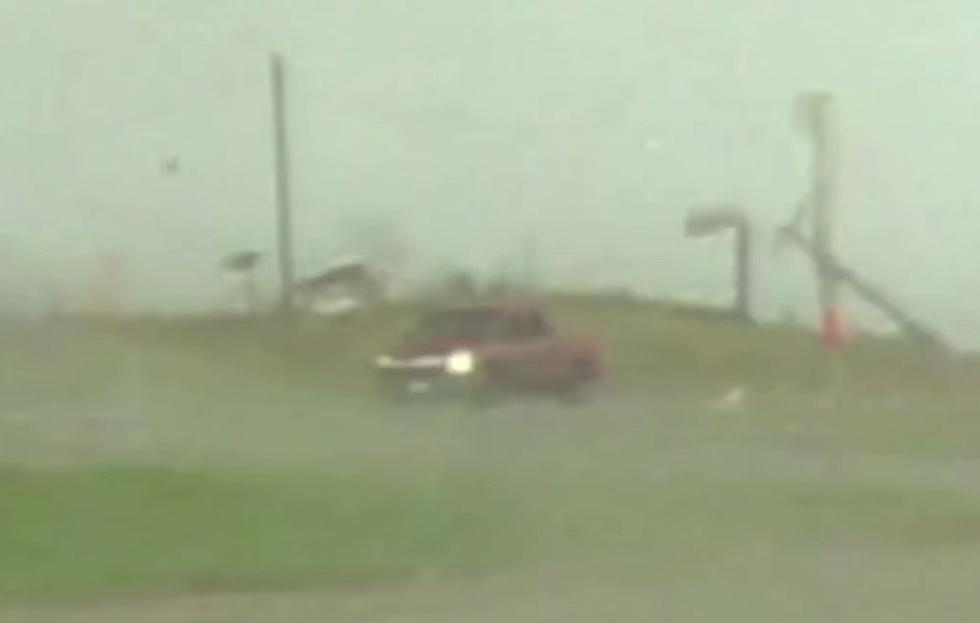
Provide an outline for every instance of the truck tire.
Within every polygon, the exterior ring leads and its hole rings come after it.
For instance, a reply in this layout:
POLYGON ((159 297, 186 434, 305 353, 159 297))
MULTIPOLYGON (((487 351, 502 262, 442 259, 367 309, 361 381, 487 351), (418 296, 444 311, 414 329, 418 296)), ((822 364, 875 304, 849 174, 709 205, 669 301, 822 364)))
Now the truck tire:
POLYGON ((594 366, 590 361, 581 360, 573 363, 567 378, 559 389, 558 396, 562 403, 576 406, 588 402, 595 375, 594 366))

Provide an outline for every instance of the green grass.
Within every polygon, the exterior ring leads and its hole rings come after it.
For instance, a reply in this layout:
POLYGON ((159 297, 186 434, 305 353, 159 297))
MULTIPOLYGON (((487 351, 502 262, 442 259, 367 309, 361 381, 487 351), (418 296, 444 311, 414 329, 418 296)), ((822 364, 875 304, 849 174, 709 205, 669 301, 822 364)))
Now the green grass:
POLYGON ((411 477, 393 473, 349 476, 275 473, 254 474, 129 467, 91 467, 60 471, 3 470, 0 474, 0 496, 4 500, 0 534, 0 599, 71 598, 151 592, 264 589, 331 584, 394 582, 420 576, 453 577, 538 566, 572 569, 584 576, 594 573, 652 577, 703 563, 747 541, 764 539, 785 548, 817 548, 841 544, 869 548, 973 545, 980 529, 980 509, 954 496, 876 487, 793 486, 762 482, 725 484, 685 479, 667 482, 519 481, 497 474, 442 473, 411 477))
POLYGON ((355 477, 227 473, 157 468, 93 467, 46 472, 7 469, 0 473, 0 496, 4 501, 0 529, 0 596, 75 596, 115 592, 292 586, 304 582, 374 582, 410 577, 415 573, 476 571, 515 558, 522 539, 511 504, 498 484, 455 473, 436 479, 388 479, 363 475, 355 477))

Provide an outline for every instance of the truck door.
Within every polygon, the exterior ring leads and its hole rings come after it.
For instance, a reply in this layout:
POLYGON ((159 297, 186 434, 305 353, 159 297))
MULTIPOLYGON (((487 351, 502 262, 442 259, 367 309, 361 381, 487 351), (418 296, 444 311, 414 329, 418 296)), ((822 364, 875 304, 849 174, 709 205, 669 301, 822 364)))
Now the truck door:
POLYGON ((558 355, 550 327, 542 315, 534 311, 515 313, 511 319, 515 370, 522 384, 533 387, 540 387, 553 383, 557 376, 556 372, 558 355))

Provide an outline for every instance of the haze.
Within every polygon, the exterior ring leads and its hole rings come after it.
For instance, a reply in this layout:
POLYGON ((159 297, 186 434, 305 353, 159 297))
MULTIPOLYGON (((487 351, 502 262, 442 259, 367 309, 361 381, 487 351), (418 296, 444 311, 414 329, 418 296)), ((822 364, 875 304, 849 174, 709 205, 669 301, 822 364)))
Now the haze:
POLYGON ((622 287, 657 296, 725 300, 728 296, 728 247, 683 239, 681 226, 686 209, 705 202, 734 201, 751 210, 764 237, 757 254, 761 314, 772 316, 791 305, 804 317, 814 304, 809 266, 789 250, 775 256, 767 233, 788 217, 804 189, 804 146, 791 124, 790 104, 801 89, 828 88, 839 96, 843 144, 840 223, 841 255, 962 344, 980 345, 980 304, 970 296, 980 221, 975 205, 980 189, 972 151, 979 140, 976 23, 980 8, 964 0, 904 4, 885 0, 805 2, 694 0, 685 3, 626 0, 373 1, 169 0, 17 1, 0 4, 0 67, 6 82, 0 100, 0 283, 8 306, 41 306, 56 292, 80 297, 100 255, 116 252, 125 258, 133 307, 148 310, 202 309, 216 304, 220 282, 216 263, 224 253, 243 248, 273 249, 274 218, 267 54, 278 48, 288 62, 299 272, 314 271, 335 255, 359 250, 358 222, 383 222, 401 234, 409 251, 406 273, 418 276, 455 265, 491 272, 518 260, 533 239, 536 275, 548 285, 622 287))

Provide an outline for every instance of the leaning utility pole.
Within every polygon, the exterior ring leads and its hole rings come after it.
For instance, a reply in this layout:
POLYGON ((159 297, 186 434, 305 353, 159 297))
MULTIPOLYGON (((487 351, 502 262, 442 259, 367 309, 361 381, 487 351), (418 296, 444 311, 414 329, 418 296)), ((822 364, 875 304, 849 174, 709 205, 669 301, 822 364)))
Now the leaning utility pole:
POLYGON ((835 226, 837 145, 834 121, 834 101, 832 95, 824 92, 810 92, 802 95, 798 101, 798 120, 812 145, 811 172, 811 186, 808 194, 789 223, 779 229, 779 239, 794 245, 813 259, 818 281, 818 292, 821 309, 821 330, 824 340, 832 347, 840 347, 845 339, 839 297, 842 286, 848 286, 853 293, 885 314, 911 339, 942 352, 950 349, 939 333, 916 319, 881 289, 842 262, 834 249, 835 226), (811 225, 809 235, 805 230, 805 220, 809 220, 811 225))
POLYGON ((275 52, 270 55, 270 63, 275 144, 275 167, 278 249, 281 296, 281 311, 288 314, 293 311, 294 261, 293 254, 291 193, 290 178, 290 167, 284 69, 282 56, 275 52))

